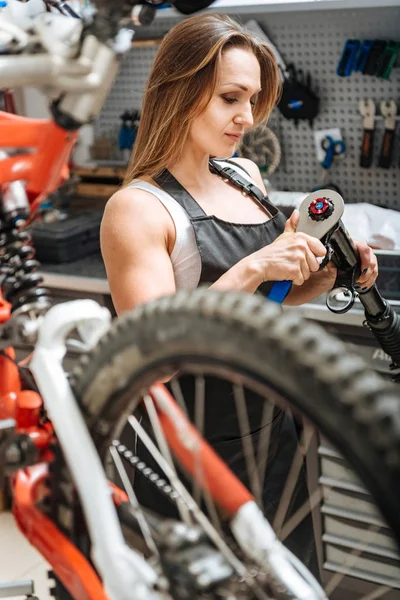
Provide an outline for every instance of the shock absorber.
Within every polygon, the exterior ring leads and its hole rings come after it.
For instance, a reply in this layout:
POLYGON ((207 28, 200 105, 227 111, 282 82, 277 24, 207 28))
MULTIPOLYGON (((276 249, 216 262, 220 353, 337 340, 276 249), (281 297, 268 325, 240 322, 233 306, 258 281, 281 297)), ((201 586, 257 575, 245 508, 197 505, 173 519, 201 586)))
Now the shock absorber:
POLYGON ((0 215, 0 277, 2 293, 5 300, 11 304, 13 314, 29 313, 36 316, 45 312, 51 306, 47 291, 42 287, 43 279, 37 272, 41 264, 35 258, 35 252, 30 234, 25 230, 21 229, 21 225, 25 222, 29 215, 29 205, 24 188, 20 181, 0 187, 0 198, 1 202, 0 215))

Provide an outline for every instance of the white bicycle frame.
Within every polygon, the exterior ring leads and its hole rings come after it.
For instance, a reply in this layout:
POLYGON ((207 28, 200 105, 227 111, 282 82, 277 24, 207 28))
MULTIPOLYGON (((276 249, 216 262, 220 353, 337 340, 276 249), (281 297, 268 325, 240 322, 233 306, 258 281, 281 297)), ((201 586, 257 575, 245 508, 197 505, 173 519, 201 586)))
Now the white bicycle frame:
POLYGON ((141 556, 127 546, 124 540, 106 476, 99 457, 71 389, 62 365, 63 359, 66 353, 66 338, 74 327, 90 327, 90 344, 98 339, 108 329, 111 317, 109 311, 92 300, 79 300, 53 306, 44 317, 40 327, 38 339, 30 365, 46 409, 62 448, 81 500, 92 542, 92 556, 94 563, 101 574, 105 589, 111 600, 132 600, 132 589, 137 600, 155 600, 161 597, 151 589, 157 578, 157 574, 141 556))

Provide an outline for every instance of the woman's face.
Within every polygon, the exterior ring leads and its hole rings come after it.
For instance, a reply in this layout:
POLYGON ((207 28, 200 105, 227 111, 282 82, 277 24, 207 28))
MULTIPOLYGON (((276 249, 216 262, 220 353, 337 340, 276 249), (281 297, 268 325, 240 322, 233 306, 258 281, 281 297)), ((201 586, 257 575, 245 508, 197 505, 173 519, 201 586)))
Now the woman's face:
POLYGON ((193 121, 189 134, 189 143, 199 150, 209 155, 219 157, 228 157, 233 155, 242 135, 253 125, 253 107, 260 89, 260 65, 254 54, 250 51, 239 48, 230 48, 222 55, 217 74, 217 82, 215 91, 209 103, 203 113, 193 121))

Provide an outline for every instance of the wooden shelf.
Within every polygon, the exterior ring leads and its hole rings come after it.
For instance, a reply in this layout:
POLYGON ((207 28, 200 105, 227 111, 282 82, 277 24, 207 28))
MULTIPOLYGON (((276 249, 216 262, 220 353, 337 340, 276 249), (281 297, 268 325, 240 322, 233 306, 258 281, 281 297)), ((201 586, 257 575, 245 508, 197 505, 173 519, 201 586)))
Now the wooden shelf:
POLYGON ((72 175, 80 179, 75 186, 76 194, 81 197, 91 198, 108 199, 116 191, 120 188, 126 173, 126 167, 118 166, 98 166, 76 167, 72 169, 72 175))
POLYGON ((106 183, 102 184, 98 183, 88 183, 78 183, 75 187, 76 192, 79 196, 99 198, 109 198, 118 190, 120 186, 106 183))
POLYGON ((95 177, 104 178, 111 177, 116 178, 114 177, 125 178, 126 169, 125 167, 111 166, 94 166, 92 167, 75 167, 71 170, 73 175, 76 175, 80 177, 95 177))

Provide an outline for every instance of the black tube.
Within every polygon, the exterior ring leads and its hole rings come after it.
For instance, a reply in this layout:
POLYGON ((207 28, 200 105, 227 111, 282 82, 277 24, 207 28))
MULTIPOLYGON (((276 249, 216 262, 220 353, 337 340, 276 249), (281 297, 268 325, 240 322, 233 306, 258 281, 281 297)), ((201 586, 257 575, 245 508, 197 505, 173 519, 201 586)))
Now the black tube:
POLYGON ((388 303, 381 295, 376 285, 373 285, 367 292, 359 294, 359 298, 364 307, 365 311, 366 318, 370 317, 374 319, 379 318, 384 314, 387 308, 388 303))
POLYGON ((337 225, 335 230, 329 234, 328 241, 334 251, 333 260, 340 270, 345 271, 353 269, 357 272, 355 274, 357 278, 360 273, 360 260, 358 252, 353 241, 348 234, 341 220, 340 220, 337 225))
POLYGON ((400 316, 396 313, 391 305, 388 301, 384 300, 383 301, 386 305, 385 311, 381 316, 375 317, 366 313, 366 321, 382 349, 390 356, 395 364, 400 367, 400 316))

